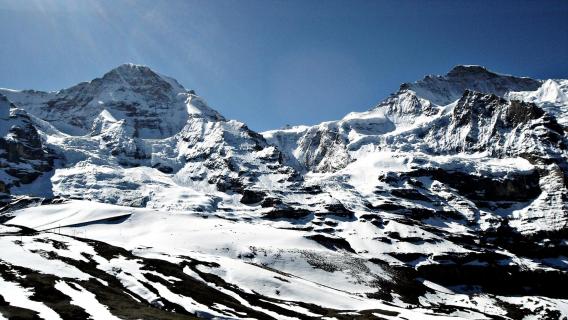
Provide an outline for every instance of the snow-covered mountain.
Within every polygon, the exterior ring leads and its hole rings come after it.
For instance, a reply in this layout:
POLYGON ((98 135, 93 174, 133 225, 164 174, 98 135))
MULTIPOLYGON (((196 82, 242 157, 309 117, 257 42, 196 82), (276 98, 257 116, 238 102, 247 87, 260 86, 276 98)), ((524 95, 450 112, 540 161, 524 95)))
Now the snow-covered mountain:
MULTIPOLYGON (((568 141, 566 137, 566 128, 562 124, 568 116, 565 112, 561 93, 557 94, 557 105, 544 102, 554 94, 541 99, 533 98, 543 90, 553 91, 560 88, 551 89, 551 80, 541 81, 496 74, 478 66, 457 66, 444 76, 428 76, 414 83, 402 85, 399 91, 367 112, 349 114, 341 120, 323 123, 312 127, 297 127, 265 132, 264 136, 284 153, 287 164, 299 170, 328 173, 345 171, 370 158, 384 159, 384 151, 395 155, 408 154, 413 158, 419 156, 427 158, 443 156, 449 159, 473 157, 491 160, 521 159, 534 167, 535 174, 533 184, 540 184, 538 197, 523 199, 532 201, 506 219, 520 232, 563 231, 568 225, 568 191, 566 187, 568 172, 568 141), (509 97, 525 97, 528 102, 509 97), (547 109, 535 105, 537 101, 547 109), (534 89, 534 93, 527 93, 529 89, 534 89)), ((494 173, 481 174, 477 168, 466 168, 466 173, 490 179, 495 179, 494 173)), ((512 189, 512 193, 521 194, 529 182, 524 180, 512 189)), ((445 169, 429 164, 427 171, 445 169)), ((423 174, 422 162, 414 166, 423 174)), ((513 167, 508 176, 517 175, 513 167)), ((426 173, 428 179, 432 178, 431 173, 426 173)), ((478 206, 474 210, 484 210, 478 206)))
MULTIPOLYGON (((444 76, 428 76, 416 82, 402 84, 397 92, 367 112, 351 113, 339 121, 326 122, 312 127, 295 127, 265 132, 264 136, 284 152, 291 163, 312 171, 326 171, 333 170, 334 166, 345 166, 351 158, 345 153, 333 147, 350 151, 356 151, 370 144, 376 145, 378 140, 395 139, 406 131, 423 130, 431 126, 431 121, 440 122, 439 118, 447 118, 450 113, 455 114, 449 124, 463 131, 460 139, 465 139, 469 132, 490 138, 492 132, 476 133, 478 124, 470 122, 478 121, 469 117, 476 117, 480 107, 473 108, 460 106, 456 111, 454 105, 474 92, 494 95, 512 100, 528 101, 541 106, 546 105, 549 98, 538 94, 541 90, 549 90, 551 80, 543 81, 497 74, 478 66, 457 66, 444 76), (327 152, 348 161, 336 161, 324 156, 327 152), (463 114, 459 120, 455 112, 463 109, 463 114), (516 99, 508 97, 521 97, 516 99)), ((555 116, 556 122, 563 123, 568 115, 563 109, 566 100, 559 86, 556 86, 558 102, 546 110, 549 115, 555 116)), ((438 147, 437 153, 460 152, 452 148, 461 147, 453 144, 458 142, 454 140, 447 145, 438 147)), ((462 145, 462 151, 479 151, 473 147, 462 145)), ((482 114, 481 120, 491 122, 490 115, 482 114)), ((479 93, 474 99, 485 99, 479 93)), ((391 148, 389 140, 384 147, 391 148)), ((481 101, 482 108, 486 103, 481 101)), ((561 136, 563 129, 559 128, 561 136)), ((446 137, 451 140, 455 137, 446 137)), ((537 112, 543 113, 539 108, 537 112)))
POLYGON ((89 134, 96 130, 95 125, 100 121, 115 117, 123 121, 135 137, 146 138, 163 138, 175 135, 183 128, 190 116, 197 116, 209 119, 223 119, 217 112, 209 108, 193 94, 185 89, 175 80, 156 73, 147 67, 130 64, 124 64, 110 71, 101 77, 57 92, 19 91, 3 90, 3 94, 7 96, 12 102, 24 108, 29 112, 44 120, 48 121, 62 132, 73 136, 89 134))
POLYGON ((529 318, 558 319, 568 316, 568 232, 568 80, 538 80, 498 74, 478 66, 457 66, 442 76, 428 76, 414 83, 403 84, 398 91, 368 111, 350 113, 341 120, 258 133, 237 121, 225 119, 192 90, 185 89, 176 81, 143 66, 125 64, 96 79, 56 92, 0 90, 0 193, 3 201, 0 246, 0 312, 5 318, 93 319, 277 318, 398 319, 483 318, 514 319, 529 318))
POLYGON ((226 120, 191 90, 186 90, 173 79, 160 75, 143 66, 126 64, 110 71, 102 77, 56 92, 21 91, 1 90, 12 102, 32 115, 44 142, 62 162, 51 178, 49 189, 56 196, 94 200, 121 205, 163 207, 170 209, 198 209, 217 210, 222 198, 228 206, 249 188, 274 189, 274 184, 285 188, 293 178, 293 170, 281 165, 279 150, 266 143, 262 136, 250 130, 242 123, 226 120), (177 197, 168 197, 177 192, 177 197))

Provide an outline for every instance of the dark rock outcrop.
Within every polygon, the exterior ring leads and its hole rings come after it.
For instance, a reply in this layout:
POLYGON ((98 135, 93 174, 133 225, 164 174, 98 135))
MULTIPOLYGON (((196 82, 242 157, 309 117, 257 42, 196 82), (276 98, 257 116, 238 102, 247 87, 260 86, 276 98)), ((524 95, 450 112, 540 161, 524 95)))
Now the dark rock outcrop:
POLYGON ((11 109, 8 116, 0 119, 0 174, 5 175, 1 178, 0 189, 0 193, 8 194, 11 188, 31 183, 42 174, 53 169, 55 156, 45 147, 41 138, 27 113, 9 102, 6 97, 0 95, 0 108, 11 109))

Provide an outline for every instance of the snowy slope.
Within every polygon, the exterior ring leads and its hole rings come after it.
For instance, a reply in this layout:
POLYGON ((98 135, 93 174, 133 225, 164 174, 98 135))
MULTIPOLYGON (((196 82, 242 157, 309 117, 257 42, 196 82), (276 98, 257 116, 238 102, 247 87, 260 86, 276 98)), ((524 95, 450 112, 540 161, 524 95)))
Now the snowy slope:
MULTIPOLYGON (((97 286, 90 285, 91 296, 102 297, 100 283, 116 286, 123 292, 160 309, 178 308, 197 315, 222 316, 246 316, 253 309, 267 317, 319 317, 327 314, 341 319, 374 314, 409 319, 437 319, 458 317, 485 318, 484 314, 505 315, 516 305, 522 305, 527 300, 510 298, 506 295, 466 295, 428 281, 412 284, 400 279, 402 269, 397 269, 396 257, 402 257, 404 252, 417 252, 416 246, 401 240, 419 232, 426 244, 420 245, 422 254, 432 254, 435 259, 450 259, 454 256, 483 265, 473 258, 483 256, 440 238, 437 234, 392 220, 384 230, 362 221, 345 224, 345 236, 359 254, 343 250, 333 250, 309 238, 310 232, 279 228, 263 222, 234 221, 213 217, 206 219, 195 214, 179 213, 174 214, 145 209, 136 209, 76 201, 63 204, 31 208, 15 212, 11 223, 30 227, 59 225, 54 234, 46 233, 24 237, 21 245, 30 258, 6 260, 8 270, 38 269, 30 262, 42 258, 33 254, 52 252, 40 272, 56 276, 51 280, 55 289, 75 300, 88 294, 84 282, 94 276, 97 286), (414 289, 414 294, 400 290, 392 304, 375 300, 384 288, 399 285, 414 289), (173 284, 181 281, 187 285, 212 288, 207 299, 194 290, 184 291, 173 284), (399 241, 381 243, 369 237, 385 233, 384 237, 396 231, 403 238, 399 241), (82 260, 96 265, 97 274, 89 267, 80 273, 76 268, 82 260), (86 237, 100 240, 122 249, 109 247, 70 236, 86 237), (225 299, 214 300, 227 293, 239 302, 240 307, 225 299), (64 257, 71 267, 61 270, 56 267, 64 257), (451 313, 435 311, 438 304, 447 305, 451 313), (476 305, 483 305, 483 312, 476 311, 476 305), (373 253, 360 250, 374 247, 373 253), (174 263, 177 267, 171 268, 168 263, 174 263), (260 303, 259 298, 270 303, 260 303), (211 275, 221 276, 222 281, 211 275)), ((509 273, 516 264, 542 270, 551 269, 530 260, 519 258, 510 259, 510 253, 505 251, 495 255, 498 264, 507 263, 509 273)), ((535 298, 533 312, 537 315, 566 307, 566 302, 560 299, 535 298)), ((94 308, 119 316, 123 315, 110 300, 103 302, 99 299, 82 306, 88 314, 94 308)), ((2 237, 4 250, 14 250, 12 240, 19 238, 16 233, 2 237)), ((442 262, 421 260, 419 270, 442 262)), ((24 281, 10 279, 13 285, 30 285, 24 281)))

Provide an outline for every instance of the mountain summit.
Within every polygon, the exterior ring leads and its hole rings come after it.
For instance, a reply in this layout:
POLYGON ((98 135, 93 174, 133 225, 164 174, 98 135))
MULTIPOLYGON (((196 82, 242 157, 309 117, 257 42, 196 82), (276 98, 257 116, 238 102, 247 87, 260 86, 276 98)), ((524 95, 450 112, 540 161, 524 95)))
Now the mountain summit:
POLYGON ((155 72, 147 66, 126 63, 115 68, 104 74, 100 81, 105 82, 114 82, 118 84, 123 83, 127 84, 132 87, 137 89, 141 89, 145 87, 156 88, 162 87, 165 90, 173 90, 178 92, 185 92, 186 90, 176 80, 159 74, 155 72))
POLYGON ((124 125, 132 132, 135 137, 148 138, 163 138, 174 135, 182 129, 190 116, 199 116, 215 119, 221 117, 218 113, 208 107, 204 100, 184 88, 175 80, 159 74, 144 66, 129 64, 124 64, 108 72, 103 77, 55 92, 19 91, 4 90, 0 91, 16 104, 42 119, 47 119, 62 132, 72 135, 84 135, 90 133, 97 118, 103 113, 117 119, 124 119, 124 125))
POLYGON ((447 74, 442 76, 430 75, 418 81, 401 85, 401 90, 408 89, 413 91, 420 97, 428 100, 437 105, 445 105, 456 100, 463 94, 464 90, 469 90, 494 94, 502 96, 508 92, 519 91, 534 91, 540 87, 541 82, 533 79, 500 74, 492 72, 481 66, 474 66, 458 65, 451 69, 447 74))

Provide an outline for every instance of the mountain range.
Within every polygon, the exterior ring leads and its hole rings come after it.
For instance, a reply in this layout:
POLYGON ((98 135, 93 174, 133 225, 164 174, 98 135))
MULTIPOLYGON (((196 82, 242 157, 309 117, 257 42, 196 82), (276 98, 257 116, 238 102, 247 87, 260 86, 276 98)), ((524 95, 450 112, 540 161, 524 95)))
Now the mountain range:
POLYGON ((366 112, 353 112, 336 121, 257 132, 238 121, 226 119, 195 92, 145 66, 124 64, 93 80, 54 92, 0 89, 0 319, 184 319, 199 318, 314 319, 564 319, 568 317, 568 173, 568 79, 541 80, 495 73, 480 66, 458 65, 444 75, 429 75, 415 82, 402 84, 398 90, 366 112))

